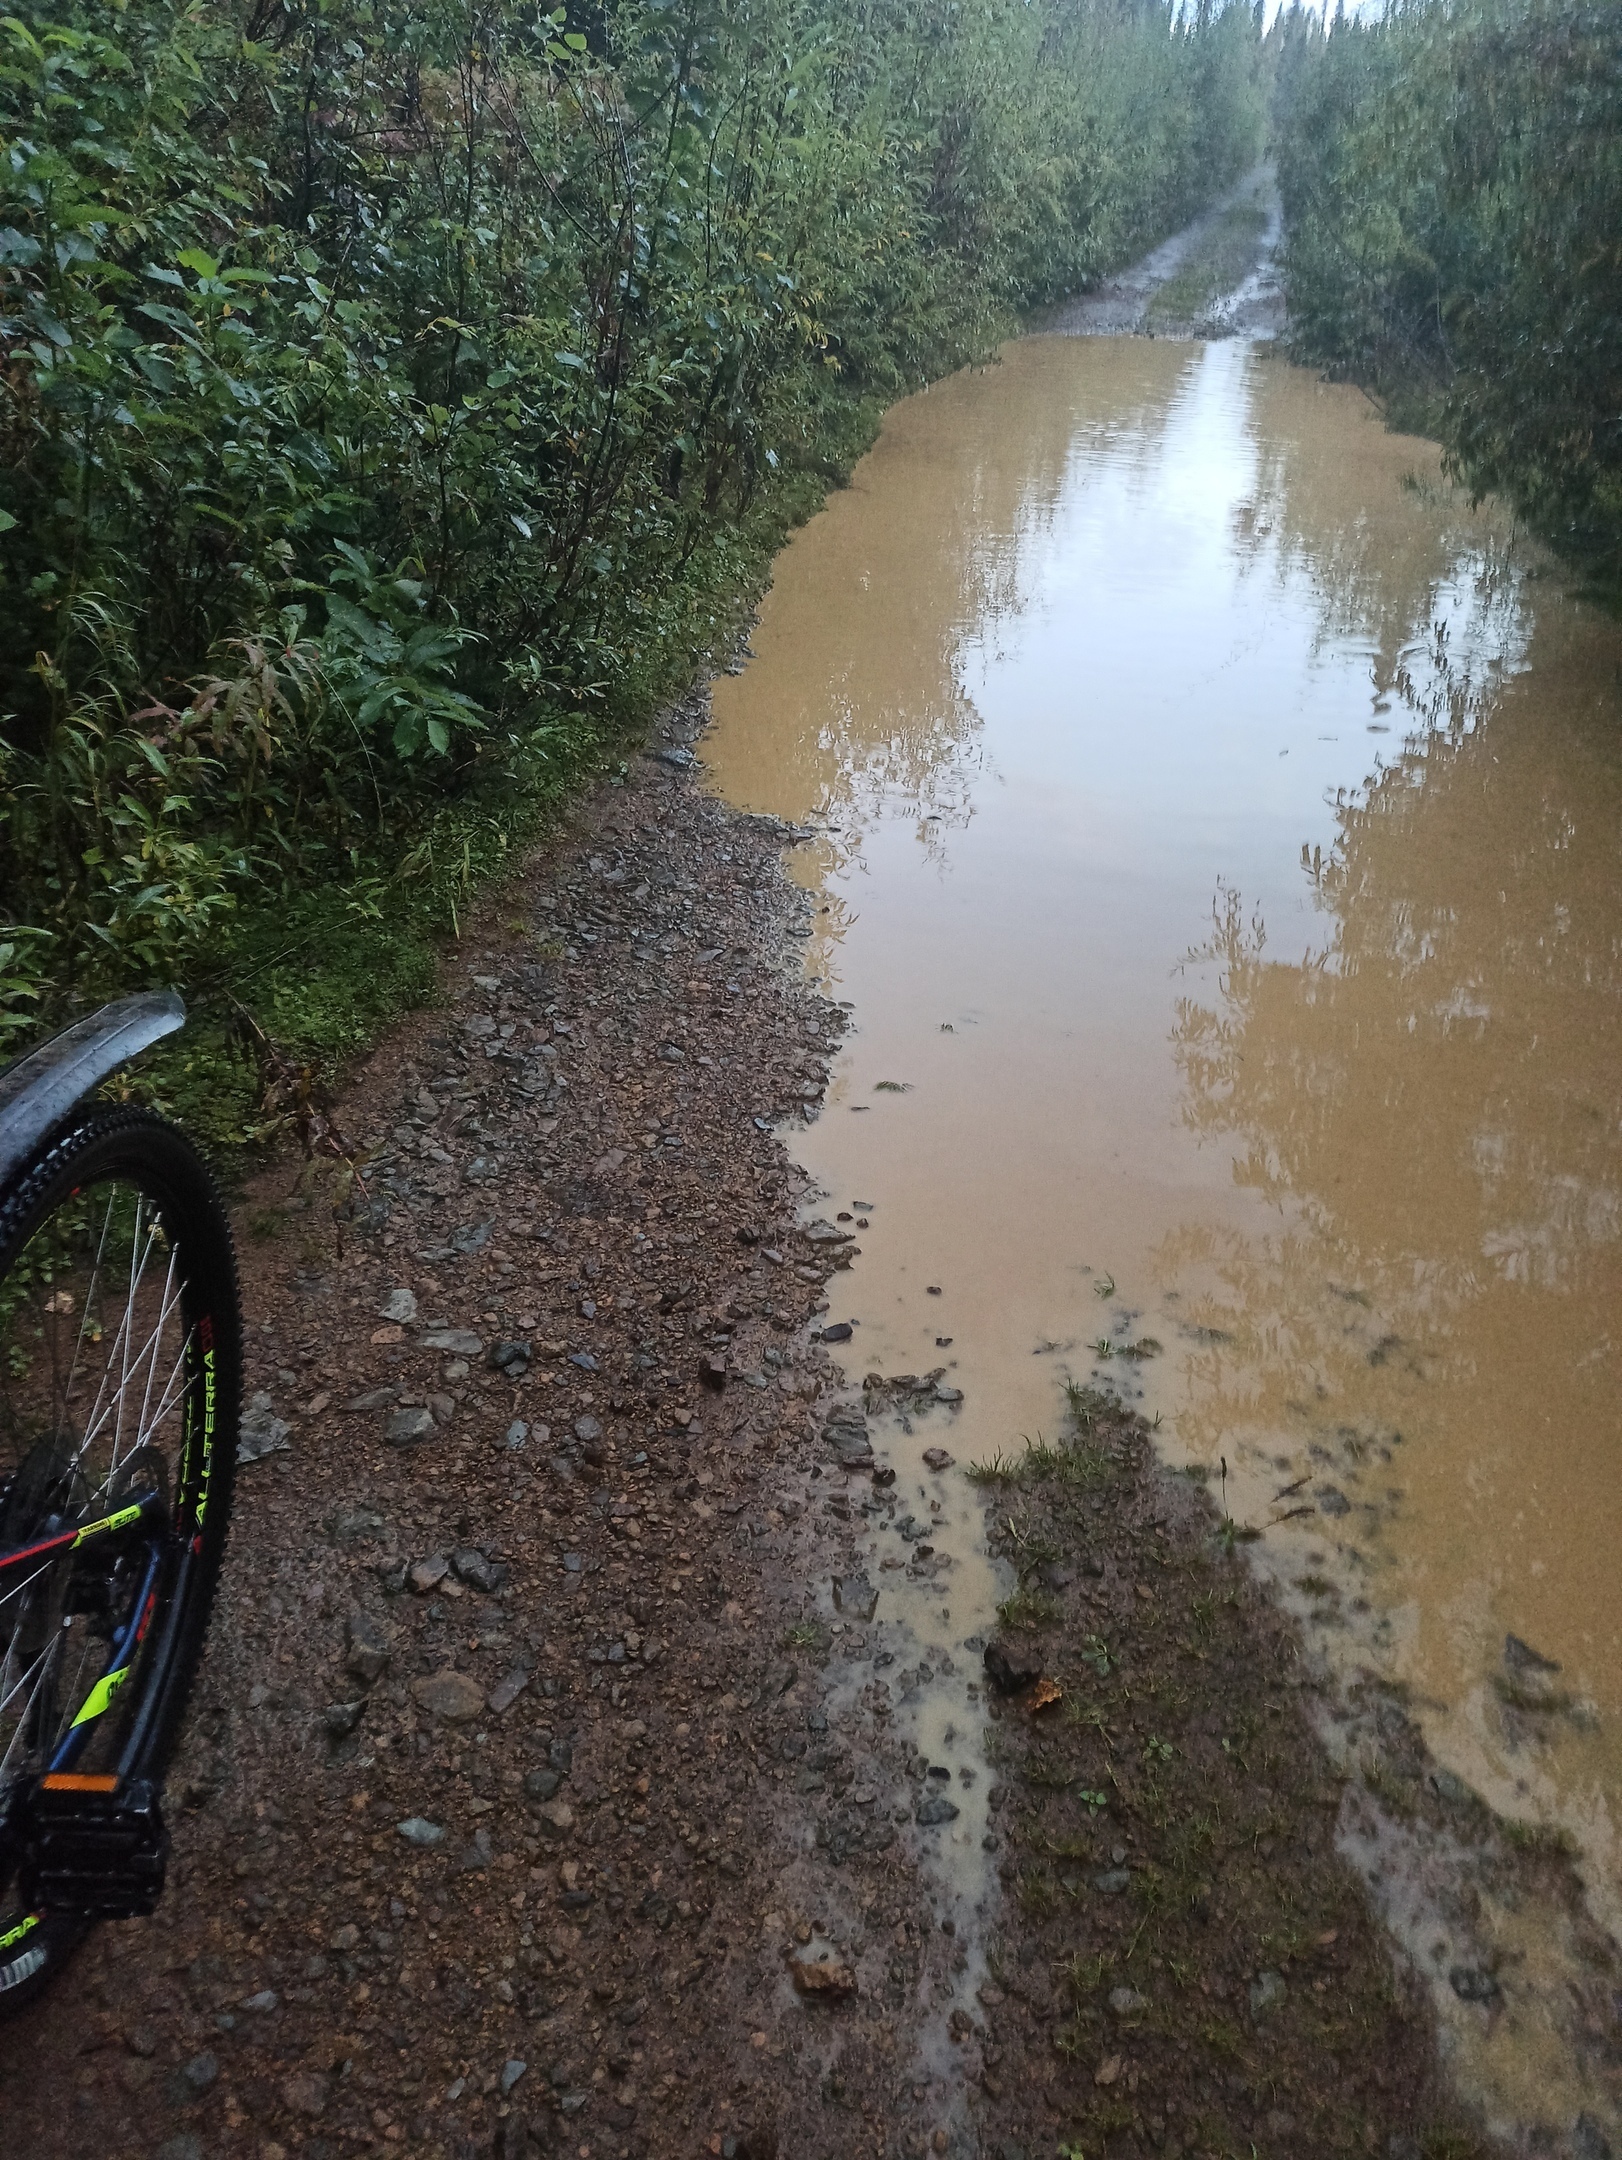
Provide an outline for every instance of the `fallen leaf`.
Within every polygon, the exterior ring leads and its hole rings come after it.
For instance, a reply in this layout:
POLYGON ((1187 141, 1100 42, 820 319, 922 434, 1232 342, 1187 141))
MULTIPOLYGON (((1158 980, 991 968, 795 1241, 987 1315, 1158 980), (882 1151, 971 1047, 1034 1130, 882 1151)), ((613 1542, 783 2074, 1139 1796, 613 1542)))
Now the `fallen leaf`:
POLYGON ((1063 1690, 1060 1684, 1049 1676, 1044 1675, 1035 1682, 1026 1698, 1026 1706, 1033 1714, 1049 1708, 1063 1699, 1063 1690))
POLYGON ((788 1962, 794 1986, 801 1994, 811 1997, 835 1998, 855 1993, 857 1988, 856 1975, 850 1965, 827 1960, 808 1960, 791 1957, 788 1962))

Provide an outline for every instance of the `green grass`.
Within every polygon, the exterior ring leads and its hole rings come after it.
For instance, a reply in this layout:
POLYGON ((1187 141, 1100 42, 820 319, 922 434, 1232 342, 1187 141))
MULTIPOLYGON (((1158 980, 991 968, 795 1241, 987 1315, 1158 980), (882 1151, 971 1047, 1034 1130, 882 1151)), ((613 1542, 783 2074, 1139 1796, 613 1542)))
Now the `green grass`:
POLYGON ((1018 1630, 1034 1630, 1053 1623, 1062 1617, 1063 1608, 1059 1600, 1050 1593, 1022 1588, 998 1607, 998 1620, 1005 1627, 1018 1630))
POLYGON ((1146 323, 1157 330, 1200 323, 1218 299, 1236 288, 1255 265, 1262 235, 1268 222, 1267 212, 1253 201, 1231 205, 1216 221, 1175 275, 1156 292, 1146 311, 1146 323))

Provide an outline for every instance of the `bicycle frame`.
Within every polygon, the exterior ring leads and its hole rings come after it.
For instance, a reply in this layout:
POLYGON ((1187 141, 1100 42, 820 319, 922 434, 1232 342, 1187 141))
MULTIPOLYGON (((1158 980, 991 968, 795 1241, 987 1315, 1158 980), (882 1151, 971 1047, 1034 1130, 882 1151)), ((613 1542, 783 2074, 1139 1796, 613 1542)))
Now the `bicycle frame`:
POLYGON ((94 1723, 112 1703, 145 1636, 156 1606, 156 1585, 163 1558, 163 1534, 167 1526, 167 1507, 163 1494, 151 1492, 105 1516, 21 1547, 0 1550, 0 1598, 17 1585, 13 1580, 23 1569, 38 1567, 91 1545, 144 1538, 149 1541, 144 1574, 128 1620, 112 1642, 102 1674, 53 1754, 42 1782, 45 1789, 111 1793, 118 1787, 117 1775, 83 1778, 72 1775, 72 1767, 89 1740, 94 1723))

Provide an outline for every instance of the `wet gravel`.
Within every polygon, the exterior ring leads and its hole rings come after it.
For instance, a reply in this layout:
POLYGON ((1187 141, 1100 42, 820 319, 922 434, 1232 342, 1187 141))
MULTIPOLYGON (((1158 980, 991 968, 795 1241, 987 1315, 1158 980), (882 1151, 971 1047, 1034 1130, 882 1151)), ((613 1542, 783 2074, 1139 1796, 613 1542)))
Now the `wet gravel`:
POLYGON ((961 2092, 914 2061, 911 2006, 952 1987, 956 1946, 932 1925, 904 1750, 888 1736, 884 1685, 860 1698, 869 1644, 830 1602, 851 1551, 849 1488, 870 1478, 824 1427, 841 1383, 813 1335, 851 1241, 806 1230, 778 1130, 815 1110, 845 1017, 805 989, 796 955, 805 904, 782 874, 783 829, 704 799, 689 770, 701 701, 673 713, 661 741, 489 904, 444 966, 442 1007, 405 1022, 356 1078, 339 1118, 364 1167, 360 1189, 335 1165, 274 1164, 237 1209, 255 1413, 220 1604, 170 1797, 176 1854, 159 1916, 101 1930, 43 2003, 0 2031, 0 2099, 10 2152, 324 2159, 358 2150, 465 2155, 801 2152, 809 2123, 836 2122, 839 2144, 928 2146, 961 2092))

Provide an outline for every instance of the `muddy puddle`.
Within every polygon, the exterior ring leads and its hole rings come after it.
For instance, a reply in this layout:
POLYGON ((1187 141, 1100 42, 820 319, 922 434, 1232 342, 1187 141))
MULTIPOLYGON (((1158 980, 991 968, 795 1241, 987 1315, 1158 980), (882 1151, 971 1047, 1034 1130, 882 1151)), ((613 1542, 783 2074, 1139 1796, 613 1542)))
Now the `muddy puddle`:
MULTIPOLYGON (((1618 1931, 1622 1771, 1622 1484, 1616 1476, 1622 1350, 1622 638, 1506 530, 1444 485, 1433 446, 1388 434, 1365 400, 1248 345, 1037 337, 897 408, 850 486, 786 548, 742 674, 718 684, 705 760, 728 800, 815 829, 793 858, 819 909, 807 965, 855 1022, 824 1112, 795 1146, 861 1249, 826 1318, 854 1324, 846 1371, 940 1376, 962 1407, 874 1421, 903 1502, 872 1536, 871 1579, 913 1688, 918 1744, 957 1775, 976 1757, 976 1652, 1000 1597, 974 1487, 922 1458, 943 1445, 959 1466, 1056 1427, 1066 1377, 1108 1382, 1159 1422, 1169 1459, 1208 1465, 1332 1678, 1373 1670, 1404 1686, 1438 1762, 1504 1814, 1571 1837, 1593 1915, 1618 1931), (942 1563, 920 1581, 895 1524, 909 1514, 942 1563)), ((1499 2124, 1616 2119, 1558 2008, 1571 1950, 1556 1919, 1477 1912, 1506 1987, 1489 2012, 1448 1989, 1461 1860, 1395 1852, 1371 1834, 1358 1850, 1386 1912, 1433 1981, 1461 2078, 1499 2124)), ((973 1785, 955 1787, 942 1858, 968 1920, 991 1886, 973 1785)), ((1369 1737, 1341 1719, 1342 1758, 1369 1737)))

